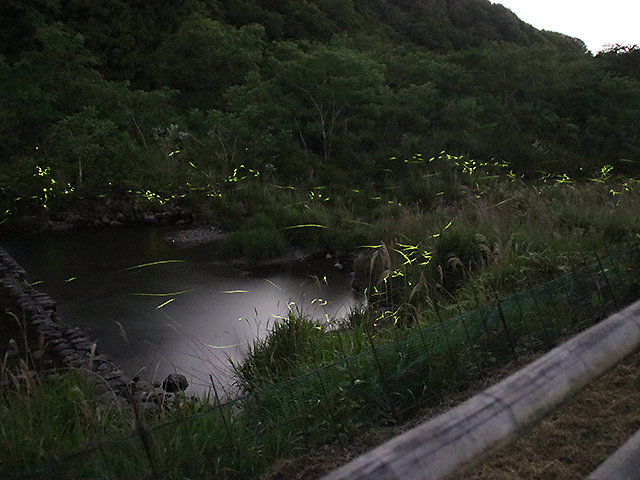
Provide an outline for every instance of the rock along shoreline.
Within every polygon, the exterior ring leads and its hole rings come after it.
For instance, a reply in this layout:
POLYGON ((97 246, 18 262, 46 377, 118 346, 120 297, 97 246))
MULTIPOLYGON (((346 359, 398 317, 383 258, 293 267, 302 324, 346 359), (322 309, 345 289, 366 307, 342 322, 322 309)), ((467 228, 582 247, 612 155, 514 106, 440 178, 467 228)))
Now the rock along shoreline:
MULTIPOLYGON (((110 403, 124 394, 131 381, 122 369, 115 365, 109 356, 98 352, 96 345, 80 328, 65 325, 56 314, 56 303, 50 296, 33 288, 26 279, 26 271, 0 246, 0 280, 9 302, 8 310, 23 321, 27 331, 39 337, 38 342, 46 353, 56 359, 56 364, 79 369, 86 369, 99 378, 98 386, 102 399, 110 403)), ((43 372, 34 372, 37 376, 43 372)))

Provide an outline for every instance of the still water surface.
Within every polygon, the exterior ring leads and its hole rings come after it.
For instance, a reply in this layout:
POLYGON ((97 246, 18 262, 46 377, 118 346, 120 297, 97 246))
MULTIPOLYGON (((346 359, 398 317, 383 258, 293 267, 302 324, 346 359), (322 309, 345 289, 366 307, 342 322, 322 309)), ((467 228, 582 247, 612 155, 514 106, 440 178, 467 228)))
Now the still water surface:
POLYGON ((58 232, 18 237, 2 235, 0 243, 17 262, 27 270, 29 282, 39 282, 36 288, 49 294, 56 300, 59 316, 65 323, 82 328, 97 342, 99 352, 108 353, 131 377, 139 373, 145 379, 162 381, 169 373, 177 372, 186 375, 191 385, 187 393, 205 392, 211 384, 210 375, 220 384, 229 385, 229 359, 240 361, 252 340, 265 334, 265 330, 293 307, 321 319, 338 317, 347 312, 355 302, 348 274, 333 267, 334 261, 301 262, 296 264, 251 270, 214 261, 212 245, 185 249, 176 247, 164 241, 167 229, 121 227, 67 232, 58 232))

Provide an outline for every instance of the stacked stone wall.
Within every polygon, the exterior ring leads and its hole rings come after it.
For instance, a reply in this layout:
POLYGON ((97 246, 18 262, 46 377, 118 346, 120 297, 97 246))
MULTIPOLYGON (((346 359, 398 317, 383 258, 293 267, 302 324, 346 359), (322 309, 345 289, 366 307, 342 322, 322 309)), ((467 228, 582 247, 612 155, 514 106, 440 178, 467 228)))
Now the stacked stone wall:
POLYGON ((43 349, 58 358, 62 365, 90 372, 99 380, 98 385, 105 395, 110 396, 122 394, 130 382, 124 371, 117 367, 106 354, 97 352, 96 344, 78 327, 71 327, 63 323, 56 313, 56 303, 50 296, 34 288, 27 282, 27 272, 0 246, 0 280, 9 300, 8 310, 20 317, 28 330, 40 338, 43 349))

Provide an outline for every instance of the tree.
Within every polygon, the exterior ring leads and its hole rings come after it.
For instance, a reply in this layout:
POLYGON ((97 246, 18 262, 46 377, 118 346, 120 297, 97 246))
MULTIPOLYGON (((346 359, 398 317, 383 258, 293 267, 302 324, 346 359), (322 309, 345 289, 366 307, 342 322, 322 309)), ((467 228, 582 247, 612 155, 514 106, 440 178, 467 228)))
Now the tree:
POLYGON ((237 29, 205 17, 199 13, 195 13, 182 23, 176 33, 166 38, 154 57, 156 67, 155 78, 158 83, 181 92, 181 103, 188 108, 198 108, 204 110, 221 107, 224 92, 232 85, 240 84, 251 71, 255 70, 262 57, 264 46, 264 31, 262 27, 253 25, 237 29))
POLYGON ((81 185, 88 180, 89 185, 104 187, 110 183, 123 181, 127 177, 130 169, 135 168, 135 163, 130 161, 131 154, 134 148, 134 143, 126 132, 119 131, 115 124, 108 119, 100 117, 98 110, 91 105, 79 112, 68 116, 54 126, 47 143, 50 152, 54 152, 58 167, 54 173, 61 177, 65 183, 70 183, 74 185, 81 185))
POLYGON ((334 154, 343 155, 349 151, 373 139, 373 130, 377 120, 381 117, 383 108, 388 98, 389 91, 385 86, 382 66, 365 55, 342 47, 332 47, 317 45, 293 60, 283 62, 274 78, 274 82, 282 93, 282 99, 294 124, 304 147, 326 160, 330 159, 334 154))
POLYGON ((598 53, 596 57, 600 62, 604 64, 607 70, 619 76, 626 76, 640 81, 640 45, 625 45, 616 44, 606 46, 605 49, 598 53))
POLYGON ((38 49, 23 52, 20 59, 11 66, 3 65, 0 71, 0 101, 6 114, 0 123, 0 136, 8 140, 0 145, 0 156, 9 157, 29 152, 45 139, 52 124, 65 116, 82 108, 94 87, 105 81, 93 68, 95 61, 85 47, 83 37, 67 30, 60 24, 40 26, 34 36, 38 44, 38 49))

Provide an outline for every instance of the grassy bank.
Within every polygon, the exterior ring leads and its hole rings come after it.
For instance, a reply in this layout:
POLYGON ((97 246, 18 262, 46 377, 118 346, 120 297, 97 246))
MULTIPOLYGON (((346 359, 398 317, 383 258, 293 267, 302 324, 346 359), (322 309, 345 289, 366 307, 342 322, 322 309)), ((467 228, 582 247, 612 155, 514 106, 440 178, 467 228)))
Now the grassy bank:
MULTIPOLYGON (((207 220, 234 230, 233 241, 220 246, 222 252, 261 260, 292 244, 319 252, 352 253, 355 283, 368 300, 343 319, 313 319, 296 310, 276 325, 263 340, 255 340, 245 361, 233 366, 241 398, 221 405, 216 390, 206 399, 184 399, 176 406, 138 418, 130 404, 105 407, 93 400, 90 384, 73 372, 32 383, 27 373, 2 392, 2 459, 2 473, 26 472, 20 479, 46 475, 33 467, 44 462, 55 478, 141 478, 149 474, 162 478, 249 478, 261 473, 276 461, 336 440, 343 440, 374 425, 400 423, 425 406, 437 404, 445 393, 461 389, 494 366, 526 351, 544 351, 560 338, 586 327, 639 295, 639 259, 635 249, 640 231, 640 184, 629 178, 613 178, 607 168, 582 181, 561 177, 516 178, 505 165, 483 164, 444 155, 430 160, 417 157, 402 162, 407 177, 381 173, 376 184, 358 189, 282 187, 259 178, 243 178, 217 196, 184 197, 207 220), (45 430, 39 427, 48 414, 61 420, 45 430)), ((5 375, 21 377, 19 369, 5 375)))

